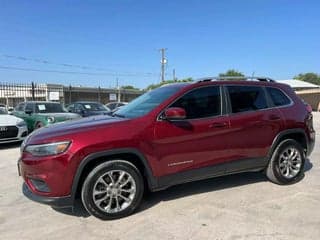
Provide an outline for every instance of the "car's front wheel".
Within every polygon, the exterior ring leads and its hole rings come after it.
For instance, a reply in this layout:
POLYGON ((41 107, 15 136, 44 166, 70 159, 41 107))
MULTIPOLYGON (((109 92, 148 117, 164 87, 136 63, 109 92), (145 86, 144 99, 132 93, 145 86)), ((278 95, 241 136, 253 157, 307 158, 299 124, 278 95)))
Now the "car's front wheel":
POLYGON ((144 184, 143 179, 138 169, 134 165, 129 162, 121 160, 114 160, 105 162, 95 167, 88 175, 84 182, 81 193, 82 201, 87 211, 92 215, 98 218, 105 220, 115 219, 127 216, 137 209, 141 202, 144 190, 144 184))
POLYGON ((269 164, 266 170, 266 174, 270 181, 279 184, 288 184, 293 183, 299 180, 303 177, 304 171, 305 158, 303 149, 300 144, 296 141, 292 139, 288 139, 281 142, 276 148, 269 162, 269 164))

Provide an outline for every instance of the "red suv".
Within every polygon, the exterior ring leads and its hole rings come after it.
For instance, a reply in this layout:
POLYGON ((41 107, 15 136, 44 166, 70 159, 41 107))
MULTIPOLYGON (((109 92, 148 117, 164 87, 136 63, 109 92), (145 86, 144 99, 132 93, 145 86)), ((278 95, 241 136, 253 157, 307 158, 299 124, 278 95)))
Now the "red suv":
POLYGON ((37 130, 24 141, 21 148, 21 157, 18 163, 19 171, 24 178, 23 193, 32 200, 58 207, 73 206, 75 199, 81 197, 83 204, 89 213, 101 219, 114 219, 129 215, 140 205, 145 188, 156 191, 178 184, 218 176, 248 171, 263 171, 271 181, 280 184, 288 184, 298 181, 303 175, 305 159, 313 150, 315 138, 310 107, 300 100, 289 86, 277 83, 267 78, 248 79, 238 81, 215 78, 207 78, 196 82, 166 85, 146 93, 120 109, 111 116, 98 116, 57 124, 37 130))

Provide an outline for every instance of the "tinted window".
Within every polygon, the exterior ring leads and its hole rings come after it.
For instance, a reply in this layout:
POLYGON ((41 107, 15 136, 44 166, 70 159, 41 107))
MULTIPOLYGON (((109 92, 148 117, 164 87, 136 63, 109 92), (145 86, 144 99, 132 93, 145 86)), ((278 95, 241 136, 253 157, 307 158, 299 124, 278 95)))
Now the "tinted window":
POLYGON ((216 86, 212 87, 205 87, 193 90, 182 97, 170 106, 173 107, 179 107, 184 108, 186 112, 186 116, 188 119, 201 118, 209 117, 214 116, 220 115, 221 111, 220 91, 220 87, 216 86))
POLYGON ((107 106, 109 108, 112 110, 115 108, 116 108, 116 104, 118 103, 108 103, 107 106))
POLYGON ((18 111, 24 111, 24 109, 25 103, 20 103, 16 108, 15 110, 18 111))
POLYGON ((257 110, 267 108, 267 103, 265 95, 263 90, 261 87, 249 86, 228 86, 227 88, 228 88, 231 104, 233 114, 234 113, 257 110))
POLYGON ((74 112, 74 104, 70 104, 67 108, 67 110, 72 112, 73 110, 74 112))
POLYGON ((35 106, 31 103, 27 103, 25 109, 25 111, 29 110, 27 111, 32 111, 33 113, 34 109, 33 107, 35 106))
POLYGON ((65 112, 61 105, 56 103, 49 103, 46 102, 42 103, 36 103, 35 106, 35 112, 40 113, 58 113, 65 112))
POLYGON ((87 102, 89 103, 83 103, 82 105, 85 110, 90 111, 105 111, 109 110, 102 104, 98 103, 93 103, 87 102))
POLYGON ((84 110, 83 106, 80 104, 75 104, 75 108, 74 106, 75 111, 80 111, 84 110))
POLYGON ((268 93, 270 96, 275 106, 281 106, 290 104, 291 101, 290 100, 282 91, 276 88, 272 88, 268 87, 267 89, 268 93))

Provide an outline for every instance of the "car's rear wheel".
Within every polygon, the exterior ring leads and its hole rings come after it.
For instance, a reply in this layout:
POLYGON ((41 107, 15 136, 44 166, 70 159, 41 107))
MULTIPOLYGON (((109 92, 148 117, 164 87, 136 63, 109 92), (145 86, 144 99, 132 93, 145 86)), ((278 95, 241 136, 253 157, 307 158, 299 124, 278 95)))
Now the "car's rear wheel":
POLYGON ((141 175, 138 169, 134 165, 129 162, 121 160, 107 161, 99 165, 92 170, 87 177, 83 185, 81 195, 83 204, 88 212, 95 217, 105 220, 120 218, 130 215, 134 211, 135 211, 141 202, 144 190, 144 183, 141 175))
POLYGON ((268 166, 266 170, 266 174, 270 181, 279 184, 288 184, 293 183, 299 180, 303 177, 304 172, 304 168, 305 158, 303 149, 301 145, 293 139, 288 139, 281 142, 277 147, 273 153, 268 166))

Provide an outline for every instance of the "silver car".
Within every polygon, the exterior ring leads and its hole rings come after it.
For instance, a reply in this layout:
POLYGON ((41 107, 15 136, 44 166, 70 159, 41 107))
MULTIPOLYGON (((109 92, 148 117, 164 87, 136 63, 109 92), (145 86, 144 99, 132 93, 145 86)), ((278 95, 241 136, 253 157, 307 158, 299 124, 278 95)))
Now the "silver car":
POLYGON ((28 130, 25 121, 20 118, 14 117, 16 116, 9 115, 5 109, 0 108, 0 144, 2 143, 6 143, 22 141, 28 134, 28 130))

